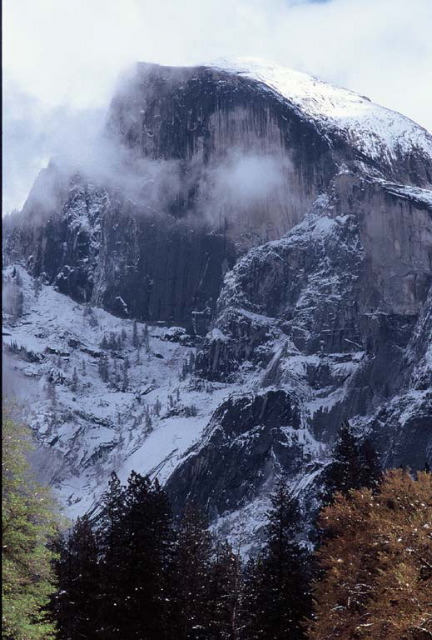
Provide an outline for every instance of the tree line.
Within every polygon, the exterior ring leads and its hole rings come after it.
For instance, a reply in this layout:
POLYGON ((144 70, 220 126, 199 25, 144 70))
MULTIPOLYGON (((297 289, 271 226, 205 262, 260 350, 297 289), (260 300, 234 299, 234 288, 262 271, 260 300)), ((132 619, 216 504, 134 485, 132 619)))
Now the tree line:
MULTIPOLYGON (((304 520, 298 501, 281 478, 270 500, 261 552, 245 563, 236 548, 212 535, 204 513, 190 504, 181 518, 173 518, 167 496, 157 481, 133 472, 124 486, 113 473, 97 517, 80 517, 70 530, 52 537, 49 550, 53 572, 51 597, 39 600, 33 627, 43 624, 60 640, 99 639, 277 640, 372 639, 425 640, 432 636, 432 481, 429 471, 413 475, 403 469, 382 473, 374 448, 367 442, 359 443, 347 422, 341 429, 333 451, 333 457, 322 473, 321 510, 314 523, 314 548, 304 542, 304 520)), ((10 630, 2 637, 12 640, 30 640, 51 637, 46 633, 38 636, 10 630)))

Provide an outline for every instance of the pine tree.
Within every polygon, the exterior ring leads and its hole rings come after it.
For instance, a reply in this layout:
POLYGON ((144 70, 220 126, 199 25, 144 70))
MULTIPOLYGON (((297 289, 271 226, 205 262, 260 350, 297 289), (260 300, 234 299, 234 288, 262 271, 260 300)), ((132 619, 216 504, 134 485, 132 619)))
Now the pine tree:
POLYGON ((88 516, 84 516, 77 520, 69 535, 61 536, 58 541, 59 555, 55 565, 58 584, 58 591, 52 605, 54 610, 61 638, 67 638, 71 640, 93 640, 102 624, 100 608, 101 600, 100 596, 99 553, 96 537, 88 516))
POLYGON ((128 360, 126 359, 123 364, 122 371, 122 392, 126 392, 129 386, 128 365, 127 367, 128 360))
POLYGON ((33 281, 33 287, 35 298, 38 299, 41 291, 42 290, 42 286, 40 277, 35 277, 33 281))
POLYGON ((49 379, 46 386, 47 397, 51 402, 52 407, 55 408, 57 405, 57 393, 55 384, 53 380, 49 379))
POLYGON ((300 514, 298 502, 288 492, 282 479, 278 484, 275 494, 271 496, 271 509, 268 514, 267 539, 262 552, 256 561, 249 564, 245 593, 245 609, 246 619, 245 638, 262 638, 302 640, 305 636, 302 624, 303 618, 309 613, 311 604, 309 565, 308 553, 300 547, 295 538, 300 528, 300 514))
POLYGON ((153 427, 152 426, 152 421, 150 413, 148 407, 146 407, 145 414, 145 429, 147 433, 151 432, 153 427))
POLYGON ((149 331, 148 326, 146 323, 143 328, 142 344, 144 347, 146 353, 149 353, 150 349, 149 331))
POLYGON ((366 438, 359 447, 360 475, 359 483, 361 487, 367 487, 373 489, 377 489, 383 477, 383 473, 380 460, 370 440, 366 438))
POLYGON ((144 637, 150 640, 166 637, 172 624, 171 590, 170 581, 172 573, 172 558, 174 541, 170 508, 166 495, 157 482, 151 483, 148 477, 132 472, 126 491, 126 509, 124 550, 123 561, 127 572, 129 593, 125 608, 125 616, 123 630, 123 637, 138 640, 144 637))
POLYGON ((136 354, 135 365, 140 365, 142 361, 141 360, 141 351, 140 347, 137 347, 136 354))
POLYGON ((76 367, 74 367, 71 385, 71 391, 74 393, 76 393, 78 388, 78 385, 79 381, 77 372, 76 367))
POLYGON ((175 557, 175 574, 176 582, 175 586, 177 610, 180 619, 179 628, 179 639, 198 640, 206 640, 209 636, 209 631, 211 620, 210 587, 210 576, 212 564, 213 546, 207 520, 203 514, 189 504, 178 528, 177 551, 175 557))
POLYGON ((108 358, 106 354, 102 354, 100 357, 98 367, 99 374, 101 379, 104 383, 107 383, 109 379, 109 369, 108 358))
POLYGON ((47 640, 54 637, 55 626, 47 617, 46 609, 51 594, 55 589, 51 563, 54 557, 47 544, 51 536, 55 533, 56 519, 53 513, 53 502, 47 490, 36 483, 30 471, 26 456, 27 451, 30 447, 30 436, 26 429, 13 420, 10 410, 3 408, 2 441, 2 504, 3 508, 2 531, 2 637, 6 639, 23 640, 47 640))
POLYGON ((240 601, 242 592, 242 569, 239 552, 235 555, 228 541, 217 545, 210 568, 209 583, 209 628, 207 637, 216 640, 238 640, 240 621, 239 616, 240 601))
POLYGON ((377 456, 369 440, 367 440, 360 446, 349 423, 345 421, 342 425, 332 454, 333 460, 325 469, 322 478, 323 482, 322 501, 324 505, 332 501, 334 494, 338 491, 347 496, 351 489, 357 489, 361 487, 368 487, 372 488, 378 485, 382 473, 377 456))
POLYGON ((112 383, 115 389, 118 389, 120 385, 121 379, 121 378, 117 361, 117 360, 114 356, 113 361, 113 368, 112 379, 112 383))
POLYGON ((136 320, 133 321, 132 340, 132 344, 134 348, 139 349, 141 345, 141 342, 139 338, 137 324, 136 320))
POLYGON ((161 402, 159 398, 156 398, 156 400, 153 408, 155 416, 159 417, 162 406, 161 402))
POLYGON ((124 563, 125 543, 126 533, 124 528, 126 515, 125 490, 116 474, 112 472, 107 491, 103 494, 101 514, 98 523, 98 537, 102 558, 100 565, 101 579, 101 604, 100 608, 102 624, 97 636, 104 640, 120 637, 125 611, 125 601, 129 594, 129 585, 127 571, 124 563))

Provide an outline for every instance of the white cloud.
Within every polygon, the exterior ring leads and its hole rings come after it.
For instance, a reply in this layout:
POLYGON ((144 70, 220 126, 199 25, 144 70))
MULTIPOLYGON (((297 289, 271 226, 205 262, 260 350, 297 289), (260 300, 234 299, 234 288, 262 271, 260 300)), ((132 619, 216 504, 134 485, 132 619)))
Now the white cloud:
POLYGON ((326 2, 303 2, 296 0, 82 0, 4 0, 3 8, 4 132, 9 152, 5 152, 6 173, 4 178, 5 208, 20 206, 37 168, 60 146, 54 138, 68 127, 77 136, 78 110, 87 110, 84 122, 89 123, 88 115, 106 108, 118 76, 124 67, 137 60, 174 64, 192 64, 228 55, 241 55, 261 57, 311 73, 369 96, 372 100, 404 113, 432 131, 432 91, 430 77, 432 66, 432 41, 430 34, 432 19, 432 0, 330 0, 326 2))

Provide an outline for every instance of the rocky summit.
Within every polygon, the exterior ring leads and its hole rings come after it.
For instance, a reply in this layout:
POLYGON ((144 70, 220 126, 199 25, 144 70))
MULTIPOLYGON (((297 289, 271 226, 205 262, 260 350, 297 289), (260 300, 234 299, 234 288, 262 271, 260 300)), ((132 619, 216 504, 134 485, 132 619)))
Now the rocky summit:
POLYGON ((320 477, 341 422, 348 418, 359 438, 372 437, 385 466, 423 467, 432 457, 432 135, 406 117, 372 103, 368 98, 330 85, 308 75, 255 60, 240 59, 193 67, 170 67, 139 63, 123 78, 110 105, 102 135, 90 150, 83 141, 82 157, 56 157, 40 173, 21 212, 8 216, 4 223, 4 339, 10 391, 33 398, 26 414, 39 443, 35 465, 53 483, 72 516, 95 508, 112 469, 124 479, 132 469, 160 477, 179 512, 190 498, 206 509, 215 526, 248 544, 248 535, 260 527, 275 477, 283 471, 307 511, 313 509, 320 477))

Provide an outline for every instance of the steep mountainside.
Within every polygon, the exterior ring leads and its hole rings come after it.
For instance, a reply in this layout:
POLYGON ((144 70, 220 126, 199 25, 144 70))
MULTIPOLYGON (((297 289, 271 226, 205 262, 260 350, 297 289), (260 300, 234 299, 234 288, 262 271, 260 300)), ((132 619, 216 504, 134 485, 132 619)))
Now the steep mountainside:
POLYGON ((371 433, 387 464, 420 467, 432 456, 432 289, 432 136, 412 121, 349 91, 333 87, 307 75, 247 59, 187 69, 140 64, 124 80, 110 106, 105 133, 94 153, 80 162, 57 158, 39 176, 22 211, 5 222, 8 360, 26 389, 46 386, 30 419, 40 440, 49 472, 64 496, 71 485, 70 503, 82 499, 76 511, 96 503, 101 484, 111 469, 160 473, 178 510, 192 497, 205 507, 218 526, 240 534, 245 520, 257 526, 275 475, 284 470, 309 509, 314 501, 315 482, 342 419, 349 418, 361 436, 371 433), (151 327, 144 358, 132 333, 134 319, 151 327))

